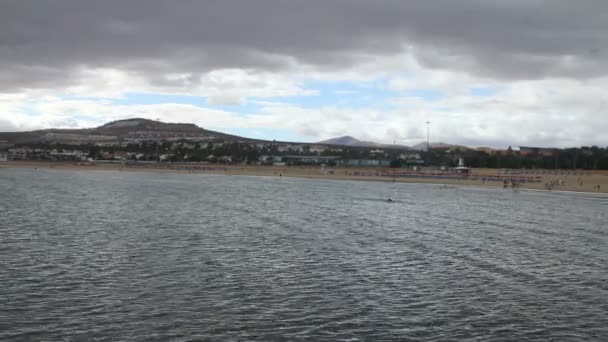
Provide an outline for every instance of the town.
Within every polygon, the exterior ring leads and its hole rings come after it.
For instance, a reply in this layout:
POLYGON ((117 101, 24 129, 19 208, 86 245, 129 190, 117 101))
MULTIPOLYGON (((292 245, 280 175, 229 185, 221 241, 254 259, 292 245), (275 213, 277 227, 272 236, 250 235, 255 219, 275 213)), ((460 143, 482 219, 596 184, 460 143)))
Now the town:
POLYGON ((302 143, 258 140, 229 135, 203 129, 192 124, 173 124, 143 119, 128 119, 112 122, 94 129, 76 130, 45 130, 29 132, 0 133, 0 161, 16 161, 20 160, 119 163, 201 163, 233 165, 265 165, 284 166, 321 165, 347 167, 372 167, 409 168, 428 167, 453 168, 459 165, 459 160, 463 159, 468 167, 477 168, 541 169, 571 169, 608 170, 608 149, 595 146, 563 149, 519 146, 514 148, 498 149, 487 147, 470 147, 446 144, 424 143, 418 148, 399 145, 379 144, 356 146, 321 143, 302 143))

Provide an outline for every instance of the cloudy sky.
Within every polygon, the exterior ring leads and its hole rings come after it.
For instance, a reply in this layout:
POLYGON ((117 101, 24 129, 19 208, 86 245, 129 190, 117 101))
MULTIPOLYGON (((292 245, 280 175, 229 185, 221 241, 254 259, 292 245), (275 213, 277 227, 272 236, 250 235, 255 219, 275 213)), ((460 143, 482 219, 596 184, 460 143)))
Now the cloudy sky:
POLYGON ((431 140, 479 146, 502 147, 524 145, 551 146, 608 145, 608 0, 424 0, 179 0, 1 0, 0 5, 0 131, 15 131, 54 127, 93 127, 115 119, 141 117, 171 122, 193 122, 202 127, 257 138, 300 141, 315 141, 348 134, 366 140, 414 145, 426 138, 426 120, 431 122, 431 140))

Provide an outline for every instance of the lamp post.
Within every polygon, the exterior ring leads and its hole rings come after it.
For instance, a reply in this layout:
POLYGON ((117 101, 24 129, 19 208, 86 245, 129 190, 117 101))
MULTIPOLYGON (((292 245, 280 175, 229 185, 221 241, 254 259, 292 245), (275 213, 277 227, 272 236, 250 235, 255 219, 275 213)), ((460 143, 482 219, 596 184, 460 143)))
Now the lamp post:
POLYGON ((431 151, 430 150, 430 121, 428 121, 426 122, 427 128, 427 152, 431 151))
POLYGON ((426 121, 427 129, 427 135, 426 154, 426 161, 427 167, 429 166, 431 161, 430 146, 430 121, 426 121))
POLYGON ((160 141, 160 118, 157 118, 156 121, 156 132, 157 136, 156 147, 156 153, 157 163, 161 162, 160 161, 159 147, 160 141))

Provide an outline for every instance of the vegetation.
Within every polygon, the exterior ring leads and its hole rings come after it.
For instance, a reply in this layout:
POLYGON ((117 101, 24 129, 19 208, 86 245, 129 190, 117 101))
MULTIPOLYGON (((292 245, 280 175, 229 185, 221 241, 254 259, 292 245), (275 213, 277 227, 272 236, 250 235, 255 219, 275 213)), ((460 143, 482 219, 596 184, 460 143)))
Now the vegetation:
POLYGON ((541 153, 523 154, 518 151, 513 151, 509 150, 492 154, 481 151, 473 150, 469 150, 449 151, 441 149, 433 149, 430 153, 425 156, 431 165, 457 166, 459 156, 465 159, 467 166, 475 167, 498 168, 517 168, 540 169, 608 169, 608 148, 600 148, 596 146, 588 147, 561 149, 556 149, 552 150, 550 155, 541 153))
POLYGON ((140 143, 131 143, 121 146, 103 146, 88 144, 77 146, 65 144, 47 143, 29 144, 15 147, 26 147, 40 152, 32 155, 32 159, 50 159, 49 155, 39 151, 54 151, 58 152, 80 150, 87 158, 98 159, 120 159, 153 161, 162 156, 163 161, 180 162, 202 162, 257 163, 262 156, 307 155, 336 156, 345 159, 378 159, 390 161, 391 167, 402 167, 411 163, 406 160, 416 158, 417 153, 426 165, 452 167, 457 166, 459 158, 463 158, 467 166, 491 168, 566 169, 608 169, 608 148, 601 148, 596 146, 564 149, 553 149, 548 152, 524 153, 510 149, 493 153, 465 148, 435 148, 428 152, 416 152, 399 149, 384 149, 380 151, 374 148, 341 146, 328 148, 321 152, 311 151, 310 145, 299 145, 300 149, 287 150, 279 144, 274 142, 261 145, 239 142, 218 140, 211 142, 194 142, 186 140, 174 141, 163 140, 159 142, 151 141, 144 141, 140 143))

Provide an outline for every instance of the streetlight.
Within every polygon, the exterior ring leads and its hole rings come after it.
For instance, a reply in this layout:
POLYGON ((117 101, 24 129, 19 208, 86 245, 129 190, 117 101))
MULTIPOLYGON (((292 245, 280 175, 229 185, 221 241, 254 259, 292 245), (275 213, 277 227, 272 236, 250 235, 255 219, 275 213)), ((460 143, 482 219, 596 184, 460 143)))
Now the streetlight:
POLYGON ((429 135, 430 131, 430 123, 432 122, 428 121, 426 122, 427 126, 427 154, 430 150, 430 139, 429 141, 430 133, 429 135))
POLYGON ((156 133, 157 137, 156 146, 156 151, 157 163, 161 162, 160 161, 159 147, 160 141, 160 118, 157 118, 156 121, 156 133))

